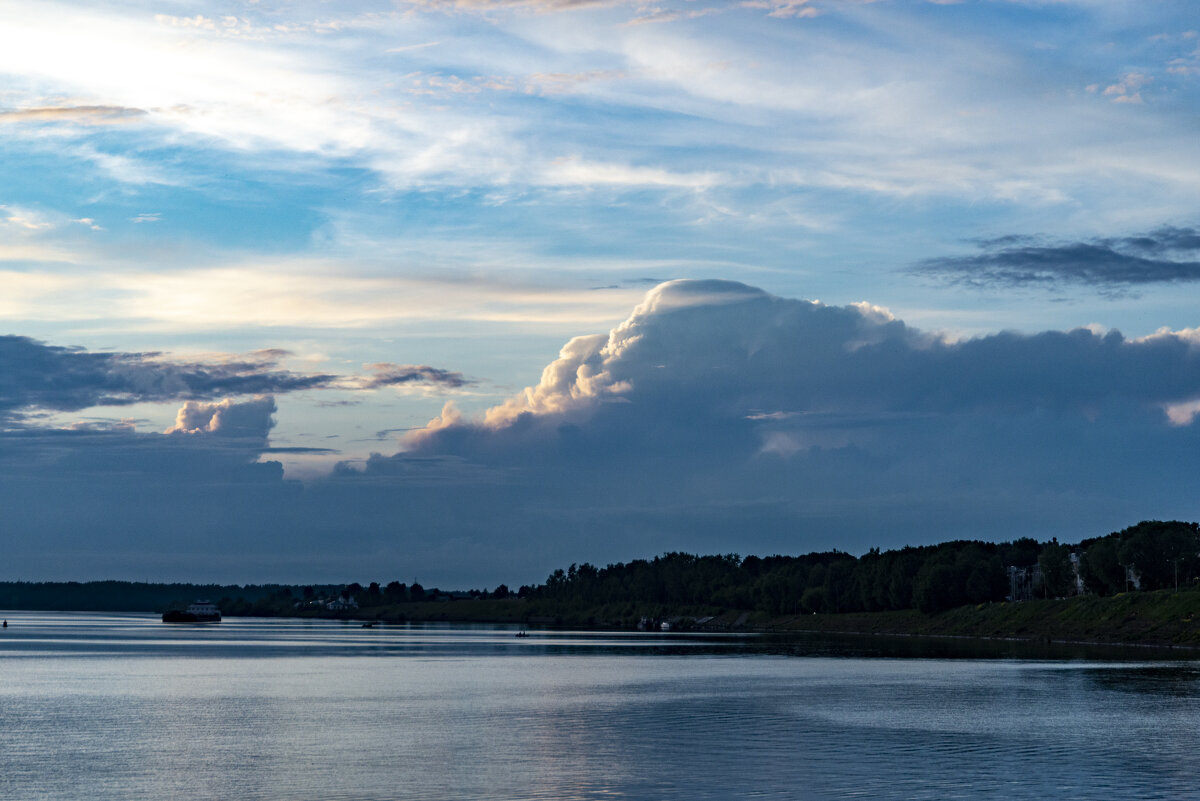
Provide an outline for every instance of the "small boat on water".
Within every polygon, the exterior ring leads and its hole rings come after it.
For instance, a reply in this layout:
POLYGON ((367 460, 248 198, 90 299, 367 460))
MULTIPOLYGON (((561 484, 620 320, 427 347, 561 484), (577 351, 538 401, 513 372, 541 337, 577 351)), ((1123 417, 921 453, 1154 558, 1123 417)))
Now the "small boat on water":
POLYGON ((196 601, 188 606, 185 611, 172 610, 164 613, 162 617, 162 622, 171 623, 220 622, 221 618, 220 612, 216 605, 209 601, 196 601))

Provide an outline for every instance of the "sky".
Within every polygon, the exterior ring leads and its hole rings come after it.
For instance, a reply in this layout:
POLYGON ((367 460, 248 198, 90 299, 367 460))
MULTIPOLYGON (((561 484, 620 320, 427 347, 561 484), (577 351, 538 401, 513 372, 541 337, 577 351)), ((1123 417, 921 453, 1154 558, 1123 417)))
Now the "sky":
POLYGON ((1076 541, 1149 519, 1200 519, 1200 23, 1193 0, 707 0, 117 1, 6 3, 0 39, 0 579, 291 582, 403 581, 458 588, 535 583, 574 561, 601 565, 673 551, 769 555, 1028 536, 1076 541))

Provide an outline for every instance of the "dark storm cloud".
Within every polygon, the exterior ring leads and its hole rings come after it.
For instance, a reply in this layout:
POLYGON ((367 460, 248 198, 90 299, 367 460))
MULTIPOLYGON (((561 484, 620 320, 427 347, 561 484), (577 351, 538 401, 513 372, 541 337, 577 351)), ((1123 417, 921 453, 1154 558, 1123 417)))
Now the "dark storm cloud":
POLYGON ((94 406, 113 406, 182 399, 209 399, 231 395, 279 393, 330 386, 337 376, 322 374, 301 374, 277 368, 278 351, 261 351, 248 358, 207 363, 172 360, 159 353, 94 352, 76 348, 48 345, 24 336, 0 336, 0 419, 11 419, 23 410, 74 411, 94 406))
POLYGON ((281 349, 261 349, 244 357, 194 361, 176 359, 162 353, 96 352, 83 349, 50 345, 22 336, 0 336, 0 421, 12 423, 34 411, 75 411, 95 406, 118 406, 136 403, 187 400, 203 401, 232 396, 279 394, 312 389, 368 389, 401 384, 420 384, 442 389, 456 389, 472 382, 459 373, 425 365, 371 364, 373 375, 366 378, 319 373, 301 373, 279 368, 279 362, 291 354, 281 349))
POLYGON ((377 363, 366 366, 374 374, 362 381, 363 388, 372 389, 388 386, 396 386, 414 384, 421 384, 446 388, 459 388, 474 383, 460 373, 424 365, 415 365, 384 363, 377 363))
POLYGON ((1050 244, 1029 237, 1008 236, 979 243, 981 253, 924 260, 913 267, 911 272, 957 284, 975 286, 1052 286, 1060 284, 1083 284, 1106 290, 1118 290, 1146 284, 1191 282, 1200 280, 1200 232, 1193 228, 1164 227, 1140 236, 1104 238, 1081 242, 1050 244))

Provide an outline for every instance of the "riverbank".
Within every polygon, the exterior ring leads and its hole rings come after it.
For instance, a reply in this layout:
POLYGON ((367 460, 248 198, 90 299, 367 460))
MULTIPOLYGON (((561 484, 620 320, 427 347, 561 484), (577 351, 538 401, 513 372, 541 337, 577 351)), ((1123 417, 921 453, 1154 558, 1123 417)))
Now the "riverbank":
POLYGON ((365 610, 343 616, 385 622, 483 622, 592 628, 633 628, 642 617, 671 623, 673 630, 808 632, 999 638, 1040 642, 1053 641, 1186 647, 1200 647, 1200 591, 1129 592, 1110 597, 1087 595, 1065 599, 991 603, 961 607, 934 614, 910 610, 891 612, 800 615, 773 617, 761 613, 705 608, 637 608, 627 605, 589 609, 560 609, 544 603, 510 600, 467 600, 433 603, 412 603, 365 610))
POLYGON ((798 616, 767 621, 766 628, 783 631, 847 632, 863 634, 891 634, 1015 639, 1019 640, 1167 646, 1200 648, 1200 591, 1126 592, 1113 597, 1082 596, 1066 599, 1028 601, 1019 603, 992 603, 958 608, 931 615, 911 610, 896 612, 798 616))
MULTIPOLYGON (((984 603, 927 614, 914 609, 888 612, 770 615, 764 612, 707 605, 687 606, 626 602, 592 606, 564 603, 545 598, 461 598, 389 604, 333 612, 321 605, 299 609, 289 595, 264 593, 253 603, 241 597, 220 599, 222 613, 228 617, 247 616, 322 618, 389 623, 420 622, 501 623, 532 627, 564 627, 604 630, 632 630, 642 621, 657 629, 665 621, 673 631, 779 632, 895 635, 1141 645, 1200 648, 1200 589, 1129 592, 1107 597, 1084 595, 1066 599, 984 603)), ((90 593, 91 611, 153 611, 161 615, 163 601, 157 598, 194 595, 195 587, 180 588, 169 585, 132 585, 113 583, 110 596, 90 593)), ((50 609, 87 611, 75 595, 59 593, 43 598, 8 598, 7 609, 50 609)))

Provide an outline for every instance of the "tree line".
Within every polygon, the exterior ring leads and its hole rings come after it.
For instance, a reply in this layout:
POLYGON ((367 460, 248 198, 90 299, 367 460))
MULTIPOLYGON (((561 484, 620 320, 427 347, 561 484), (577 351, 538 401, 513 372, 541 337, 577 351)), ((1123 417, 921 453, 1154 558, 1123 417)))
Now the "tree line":
POLYGON ((759 611, 771 615, 885 611, 915 609, 930 613, 963 605, 1010 599, 1020 580, 1033 597, 1061 597, 1083 591, 1105 596, 1133 589, 1149 590, 1192 587, 1200 576, 1200 523, 1176 521, 1144 521, 1136 525, 1073 545, 1022 538, 1003 543, 963 540, 883 551, 875 548, 858 557, 836 550, 793 556, 696 555, 679 552, 600 567, 585 563, 553 571, 543 584, 454 592, 394 581, 385 584, 267 585, 165 584, 113 581, 79 582, 0 582, 0 609, 104 611, 164 611, 200 598, 215 600, 225 615, 327 615, 329 601, 353 598, 360 611, 442 600, 475 599, 527 601, 538 615, 572 613, 604 607, 759 611))
POLYGON ((629 602, 667 607, 698 606, 761 611, 773 615, 889 611, 915 608, 930 613, 964 605, 1007 600, 1014 592, 1014 573, 1029 583, 1033 597, 1063 597, 1081 590, 1105 596, 1135 588, 1148 590, 1192 586, 1200 574, 1200 525, 1177 521, 1145 521, 1123 530, 1080 542, 1077 546, 1025 538, 1003 543, 963 540, 884 551, 872 549, 860 557, 834 550, 797 556, 741 557, 735 555, 699 556, 680 552, 598 568, 588 563, 554 571, 542 586, 522 589, 527 596, 577 609, 629 602))

